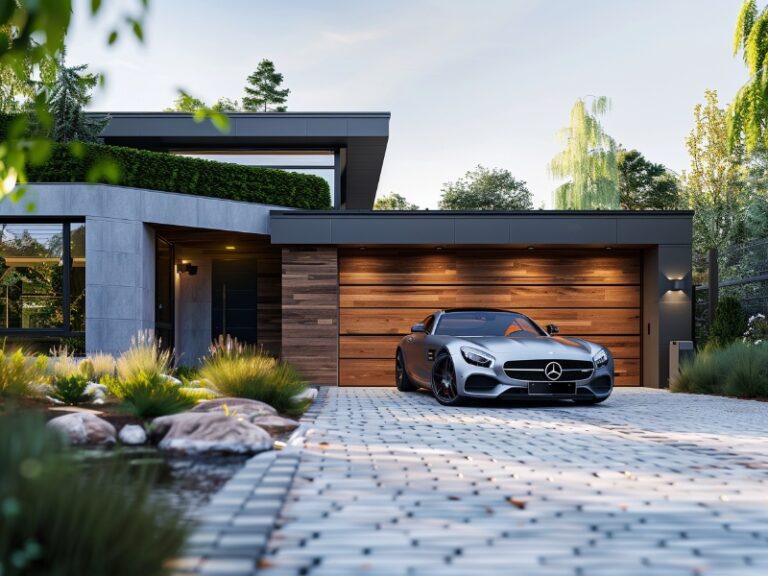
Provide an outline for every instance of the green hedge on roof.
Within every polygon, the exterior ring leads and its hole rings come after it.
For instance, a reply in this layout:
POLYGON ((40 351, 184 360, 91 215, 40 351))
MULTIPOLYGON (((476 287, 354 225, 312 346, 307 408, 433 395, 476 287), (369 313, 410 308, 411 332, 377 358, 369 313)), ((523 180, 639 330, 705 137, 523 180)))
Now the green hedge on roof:
MULTIPOLYGON (((120 168, 117 184, 124 186, 307 209, 326 209, 331 207, 330 189, 327 181, 320 177, 275 169, 237 165, 187 157, 160 152, 152 152, 131 148, 94 144, 83 144, 84 154, 77 157, 73 156, 68 145, 54 144, 51 156, 44 165, 26 167, 28 182, 87 182, 89 170, 99 161, 110 160, 120 168)), ((12 116, 0 114, 0 137, 4 136, 12 116)), ((110 182, 104 177, 96 180, 102 182, 110 182)))
MULTIPOLYGON (((29 182, 86 182, 88 173, 94 164, 105 159, 113 161, 120 168, 118 184, 124 186, 299 208, 312 209, 330 209, 330 191, 327 181, 320 177, 274 169, 238 165, 129 148, 96 144, 84 145, 85 153, 79 157, 72 156, 68 145, 56 144, 53 149, 51 156, 44 165, 28 167, 27 174, 29 182)), ((98 181, 107 182, 105 177, 98 181)))

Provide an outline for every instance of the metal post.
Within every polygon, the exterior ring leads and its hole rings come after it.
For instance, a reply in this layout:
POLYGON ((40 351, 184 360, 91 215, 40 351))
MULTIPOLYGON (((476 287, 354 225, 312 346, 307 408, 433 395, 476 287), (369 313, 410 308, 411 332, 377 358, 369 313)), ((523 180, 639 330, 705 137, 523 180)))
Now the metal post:
POLYGON ((715 313, 719 297, 719 279, 718 256, 718 252, 717 248, 711 248, 708 252, 708 322, 710 329, 714 320, 715 313))

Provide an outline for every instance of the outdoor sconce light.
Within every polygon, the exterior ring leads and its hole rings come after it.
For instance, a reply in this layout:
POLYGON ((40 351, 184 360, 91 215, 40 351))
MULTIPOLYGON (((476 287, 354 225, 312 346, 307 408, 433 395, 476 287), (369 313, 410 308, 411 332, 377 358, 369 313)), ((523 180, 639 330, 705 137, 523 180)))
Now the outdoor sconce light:
POLYGON ((676 279, 672 281, 670 290, 673 291, 683 291, 685 288, 685 280, 683 279, 676 279))
POLYGON ((196 275, 199 267, 188 262, 185 263, 177 264, 177 272, 180 274, 187 273, 191 276, 196 275))

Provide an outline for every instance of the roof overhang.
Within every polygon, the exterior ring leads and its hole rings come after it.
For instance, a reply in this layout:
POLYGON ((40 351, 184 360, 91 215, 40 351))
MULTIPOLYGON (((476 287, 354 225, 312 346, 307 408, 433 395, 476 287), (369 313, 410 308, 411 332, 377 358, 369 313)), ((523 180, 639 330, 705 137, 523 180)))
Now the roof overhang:
MULTIPOLYGON (((320 149, 345 150, 346 165, 341 176, 344 180, 341 187, 346 194, 345 207, 352 209, 365 209, 373 206, 388 141, 390 112, 308 112, 256 113, 246 112, 228 113, 231 129, 226 133, 219 132, 210 121, 196 123, 192 114, 173 112, 109 112, 110 122, 102 133, 103 141, 108 144, 163 151, 186 149, 290 149, 299 150, 320 149)), ((93 115, 103 117, 106 113, 94 112, 93 115)))
POLYGON ((554 211, 489 212, 429 211, 289 211, 273 210, 270 214, 270 232, 273 244, 342 245, 485 245, 610 246, 690 245, 692 240, 692 211, 554 211))

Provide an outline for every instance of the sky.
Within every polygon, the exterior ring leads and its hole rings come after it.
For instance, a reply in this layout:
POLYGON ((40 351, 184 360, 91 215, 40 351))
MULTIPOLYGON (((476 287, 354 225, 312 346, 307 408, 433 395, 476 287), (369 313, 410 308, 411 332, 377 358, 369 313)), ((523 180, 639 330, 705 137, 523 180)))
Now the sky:
POLYGON ((377 195, 396 191, 422 207, 436 208, 443 183, 455 180, 479 164, 506 169, 529 184, 535 207, 550 207, 556 182, 549 176, 547 164, 561 148, 556 133, 568 124, 569 111, 577 98, 603 94, 611 99, 612 109, 603 120, 604 129, 618 142, 679 173, 689 165, 684 141, 693 124, 693 108, 707 88, 716 89, 724 106, 748 77, 742 60, 732 56, 733 27, 742 0, 217 0, 151 0, 143 45, 124 35, 112 49, 105 46, 110 22, 136 11, 140 0, 113 0, 95 22, 88 15, 89 0, 76 0, 75 21, 68 43, 68 64, 88 64, 92 70, 106 73, 106 87, 94 97, 90 110, 152 111, 170 106, 180 88, 212 104, 220 97, 241 99, 246 78, 262 59, 272 59, 291 91, 287 108, 292 111, 391 111, 390 138, 377 195))

